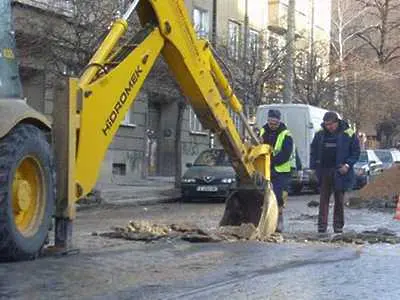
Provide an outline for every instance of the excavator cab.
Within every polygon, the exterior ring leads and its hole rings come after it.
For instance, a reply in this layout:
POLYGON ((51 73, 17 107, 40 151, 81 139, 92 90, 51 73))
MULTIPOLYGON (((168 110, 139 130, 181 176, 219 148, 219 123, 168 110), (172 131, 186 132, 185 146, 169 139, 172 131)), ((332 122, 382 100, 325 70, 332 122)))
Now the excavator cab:
POLYGON ((213 132, 228 155, 237 174, 238 184, 227 200, 224 214, 220 222, 221 226, 236 226, 246 223, 253 223, 257 228, 253 238, 264 239, 276 230, 278 215, 277 203, 270 184, 270 146, 261 143, 247 122, 241 103, 234 93, 220 65, 225 65, 208 41, 197 37, 183 0, 133 0, 124 15, 114 21, 108 33, 79 78, 70 78, 67 85, 68 89, 67 97, 58 98, 52 124, 42 115, 20 100, 21 89, 14 52, 14 39, 12 35, 10 1, 2 1, 1 28, 1 96, 6 98, 0 101, 0 259, 11 260, 27 259, 38 256, 42 251, 48 239, 48 232, 54 218, 54 245, 45 249, 55 253, 67 253, 72 247, 72 230, 76 201, 90 193, 95 184, 107 150, 128 110, 133 105, 142 86, 160 55, 162 56, 204 128, 213 132), (134 38, 124 39, 129 27, 130 16, 137 11, 143 29, 134 38), (246 143, 231 118, 230 110, 240 117, 252 143, 246 143))

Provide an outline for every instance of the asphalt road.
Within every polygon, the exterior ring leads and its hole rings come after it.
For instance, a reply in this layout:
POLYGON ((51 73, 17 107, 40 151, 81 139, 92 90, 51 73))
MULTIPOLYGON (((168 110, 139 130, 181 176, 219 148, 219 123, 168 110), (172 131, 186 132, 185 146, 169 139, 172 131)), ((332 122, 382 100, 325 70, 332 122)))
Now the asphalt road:
MULTIPOLYGON (((148 220, 158 223, 193 223, 205 229, 214 229, 222 216, 224 205, 216 203, 204 203, 186 204, 174 203, 142 207, 130 207, 110 209, 93 209, 80 212, 75 224, 75 242, 80 251, 79 255, 57 258, 42 258, 34 261, 15 263, 0 264, 0 299, 400 299, 400 290, 397 285, 400 274, 400 245, 379 244, 358 246, 354 245, 328 244, 305 242, 294 242, 278 244, 255 242, 235 242, 192 244, 187 242, 162 240, 149 243, 110 239, 91 234, 109 230, 110 226, 126 225, 131 220, 148 220)), ((291 197, 286 213, 286 230, 291 233, 315 232, 317 208, 308 208, 306 204, 316 196, 291 197)), ((374 213, 364 210, 346 210, 346 230, 362 231, 385 227, 400 233, 400 224, 393 220, 393 215, 385 213, 374 213)))

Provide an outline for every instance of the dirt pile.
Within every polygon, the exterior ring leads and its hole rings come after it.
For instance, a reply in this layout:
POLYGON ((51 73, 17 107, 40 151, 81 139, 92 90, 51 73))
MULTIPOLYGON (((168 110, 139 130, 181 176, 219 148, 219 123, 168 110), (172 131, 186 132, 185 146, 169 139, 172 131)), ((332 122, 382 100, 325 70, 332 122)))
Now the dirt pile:
POLYGON ((395 197, 400 194, 400 166, 395 166, 383 172, 383 173, 375 178, 375 180, 368 184, 358 192, 361 199, 365 200, 376 199, 383 199, 391 201, 395 197))

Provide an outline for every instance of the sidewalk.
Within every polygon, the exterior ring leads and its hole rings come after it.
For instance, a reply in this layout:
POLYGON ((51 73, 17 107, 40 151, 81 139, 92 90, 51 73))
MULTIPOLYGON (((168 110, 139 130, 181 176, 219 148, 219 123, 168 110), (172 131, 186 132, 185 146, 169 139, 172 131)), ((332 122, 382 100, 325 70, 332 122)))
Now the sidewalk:
POLYGON ((160 203, 177 201, 181 196, 180 189, 175 189, 174 182, 174 177, 148 177, 147 179, 138 181, 133 185, 116 185, 102 186, 100 191, 104 204, 121 205, 139 205, 160 203))
POLYGON ((174 202, 179 200, 181 197, 180 189, 176 189, 174 185, 174 177, 150 177, 143 180, 139 180, 132 185, 107 185, 103 184, 97 187, 100 193, 101 203, 107 205, 117 206, 121 205, 125 206, 130 205, 134 206, 139 205, 150 205, 160 203, 174 202))

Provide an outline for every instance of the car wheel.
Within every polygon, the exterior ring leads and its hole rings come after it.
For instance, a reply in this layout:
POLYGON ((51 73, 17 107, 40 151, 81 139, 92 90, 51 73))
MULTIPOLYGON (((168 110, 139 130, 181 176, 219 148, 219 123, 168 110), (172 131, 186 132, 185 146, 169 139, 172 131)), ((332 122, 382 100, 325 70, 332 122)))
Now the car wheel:
POLYGON ((320 194, 320 187, 318 186, 316 186, 313 190, 315 194, 320 194))
POLYGON ((292 188, 292 191, 294 195, 300 195, 302 191, 303 187, 300 185, 298 186, 296 186, 292 188))
POLYGON ((182 195, 181 200, 180 202, 185 203, 191 202, 191 198, 187 196, 183 196, 182 195))

